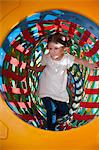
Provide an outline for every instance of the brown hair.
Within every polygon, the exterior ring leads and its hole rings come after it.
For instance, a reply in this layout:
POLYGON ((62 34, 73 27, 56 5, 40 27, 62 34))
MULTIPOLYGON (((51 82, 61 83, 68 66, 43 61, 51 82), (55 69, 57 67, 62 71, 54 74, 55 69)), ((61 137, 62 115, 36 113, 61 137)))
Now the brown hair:
POLYGON ((48 43, 51 42, 53 42, 57 44, 58 43, 59 43, 66 47, 66 46, 70 46, 72 44, 71 40, 68 40, 68 42, 66 36, 62 35, 64 34, 58 33, 56 33, 51 35, 48 37, 48 43))

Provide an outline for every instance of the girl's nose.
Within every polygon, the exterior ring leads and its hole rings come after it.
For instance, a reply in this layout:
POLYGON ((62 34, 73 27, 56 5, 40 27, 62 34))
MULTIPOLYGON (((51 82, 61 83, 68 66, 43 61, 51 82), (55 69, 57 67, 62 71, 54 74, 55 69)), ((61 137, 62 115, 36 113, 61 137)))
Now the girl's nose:
POLYGON ((56 49, 53 49, 54 52, 56 52, 56 49))

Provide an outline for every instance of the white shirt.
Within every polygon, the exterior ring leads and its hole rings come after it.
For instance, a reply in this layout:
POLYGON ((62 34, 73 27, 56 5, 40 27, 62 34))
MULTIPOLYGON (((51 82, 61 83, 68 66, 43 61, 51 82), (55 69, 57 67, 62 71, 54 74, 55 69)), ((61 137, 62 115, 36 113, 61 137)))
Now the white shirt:
POLYGON ((63 58, 60 60, 53 60, 50 56, 49 54, 45 55, 44 54, 42 61, 41 60, 41 65, 46 65, 46 66, 42 73, 41 77, 39 81, 39 97, 41 98, 46 97, 50 97, 55 100, 57 101, 66 102, 68 103, 69 101, 69 97, 66 89, 67 81, 67 69, 68 69, 73 65, 74 61, 74 57, 68 54, 64 54, 63 58))

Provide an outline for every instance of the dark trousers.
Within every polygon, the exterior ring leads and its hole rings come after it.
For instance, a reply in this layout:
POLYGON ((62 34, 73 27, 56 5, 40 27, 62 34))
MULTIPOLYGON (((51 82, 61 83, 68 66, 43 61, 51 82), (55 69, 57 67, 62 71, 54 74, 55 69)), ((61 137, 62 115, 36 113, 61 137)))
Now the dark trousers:
POLYGON ((43 97, 45 98, 42 98, 45 108, 47 112, 47 126, 48 130, 55 130, 56 122, 56 120, 57 118, 65 116, 67 114, 69 114, 69 108, 66 102, 57 101, 52 99, 53 98, 47 97, 43 97))

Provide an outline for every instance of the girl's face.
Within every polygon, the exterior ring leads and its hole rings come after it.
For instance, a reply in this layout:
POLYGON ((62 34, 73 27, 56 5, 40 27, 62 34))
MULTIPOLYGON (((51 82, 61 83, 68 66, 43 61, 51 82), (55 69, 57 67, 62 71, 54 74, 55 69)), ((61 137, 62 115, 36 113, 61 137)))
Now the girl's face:
POLYGON ((63 57, 64 53, 64 51, 65 47, 61 44, 59 43, 49 42, 48 45, 49 55, 50 53, 51 58, 55 60, 59 60, 63 57))

